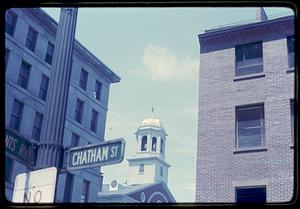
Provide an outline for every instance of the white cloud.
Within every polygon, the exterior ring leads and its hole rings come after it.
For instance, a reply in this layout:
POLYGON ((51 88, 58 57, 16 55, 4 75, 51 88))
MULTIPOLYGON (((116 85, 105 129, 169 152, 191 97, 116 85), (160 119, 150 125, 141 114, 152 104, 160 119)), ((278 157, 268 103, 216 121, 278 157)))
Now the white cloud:
POLYGON ((145 68, 145 73, 155 80, 166 81, 189 81, 195 78, 197 74, 199 66, 199 60, 188 55, 181 57, 176 56, 173 52, 166 48, 161 47, 156 45, 149 44, 145 49, 142 59, 143 64, 145 68))

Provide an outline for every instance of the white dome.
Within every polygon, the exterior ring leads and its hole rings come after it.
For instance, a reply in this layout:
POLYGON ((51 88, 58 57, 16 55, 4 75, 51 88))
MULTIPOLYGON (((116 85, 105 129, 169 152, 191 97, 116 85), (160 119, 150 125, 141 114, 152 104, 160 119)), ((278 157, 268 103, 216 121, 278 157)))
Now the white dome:
POLYGON ((141 127, 146 126, 152 126, 157 127, 163 129, 164 129, 164 128, 160 120, 155 118, 148 118, 144 120, 143 121, 141 125, 141 127))

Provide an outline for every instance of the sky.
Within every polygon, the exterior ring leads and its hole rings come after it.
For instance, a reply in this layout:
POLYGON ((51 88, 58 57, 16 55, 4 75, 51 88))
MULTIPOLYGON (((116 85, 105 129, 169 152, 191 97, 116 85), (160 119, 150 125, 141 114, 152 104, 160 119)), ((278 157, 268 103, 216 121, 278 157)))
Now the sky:
MULTIPOLYGON (((123 184, 128 178, 129 168, 127 159, 135 155, 136 143, 135 132, 145 118, 151 118, 151 108, 154 107, 154 117, 160 119, 168 135, 166 139, 166 160, 171 166, 168 172, 168 186, 177 202, 195 202, 197 141, 199 69, 200 57, 198 35, 211 28, 255 18, 255 7, 230 8, 222 7, 214 7, 138 8, 116 8, 79 8, 78 13, 75 38, 121 78, 120 82, 111 85, 110 90, 105 135, 105 141, 122 137, 126 141, 124 161, 119 164, 102 166, 102 171, 104 175, 104 183, 108 185, 113 179, 123 184)), ((292 9, 280 7, 265 7, 266 14, 270 17, 275 14, 282 13, 293 14, 292 9)), ((57 21, 59 20, 59 8, 42 8, 57 21)))

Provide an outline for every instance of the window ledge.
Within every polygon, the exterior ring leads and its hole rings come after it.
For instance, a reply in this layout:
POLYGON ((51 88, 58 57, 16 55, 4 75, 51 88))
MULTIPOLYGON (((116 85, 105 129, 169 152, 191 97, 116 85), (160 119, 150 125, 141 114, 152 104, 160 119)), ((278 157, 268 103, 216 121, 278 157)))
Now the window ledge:
POLYGON ((256 152, 260 152, 267 151, 267 148, 265 147, 255 147, 251 148, 247 148, 239 149, 235 149, 233 152, 233 154, 247 153, 256 152))
POLYGON ((295 68, 289 68, 287 71, 287 73, 291 73, 295 72, 295 68))
POLYGON ((257 73, 255 74, 247 75, 235 77, 233 80, 234 81, 238 81, 252 79, 258 78, 265 77, 265 73, 257 73))

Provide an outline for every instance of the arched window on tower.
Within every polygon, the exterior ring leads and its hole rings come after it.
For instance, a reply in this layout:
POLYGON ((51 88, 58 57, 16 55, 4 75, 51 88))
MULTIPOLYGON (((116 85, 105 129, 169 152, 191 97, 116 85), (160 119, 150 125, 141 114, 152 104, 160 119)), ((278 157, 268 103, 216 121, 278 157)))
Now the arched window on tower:
POLYGON ((156 137, 152 137, 152 149, 150 150, 155 151, 156 151, 157 143, 157 138, 156 137))
POLYGON ((163 154, 164 142, 163 138, 161 138, 161 140, 160 153, 162 153, 163 154))
POLYGON ((141 151, 146 151, 147 149, 147 136, 143 136, 142 138, 141 147, 141 151))

